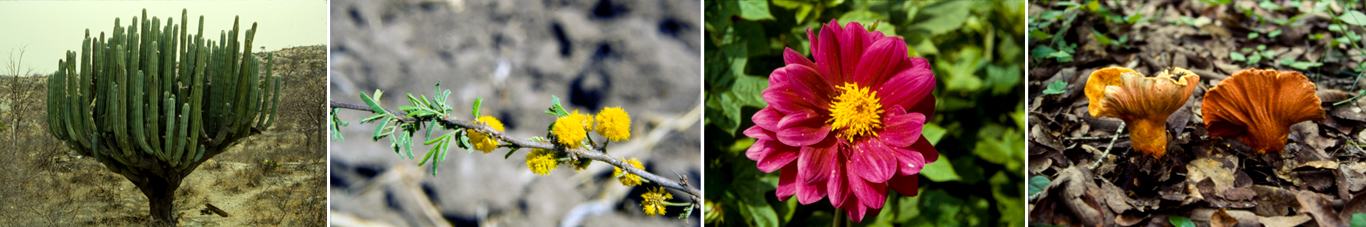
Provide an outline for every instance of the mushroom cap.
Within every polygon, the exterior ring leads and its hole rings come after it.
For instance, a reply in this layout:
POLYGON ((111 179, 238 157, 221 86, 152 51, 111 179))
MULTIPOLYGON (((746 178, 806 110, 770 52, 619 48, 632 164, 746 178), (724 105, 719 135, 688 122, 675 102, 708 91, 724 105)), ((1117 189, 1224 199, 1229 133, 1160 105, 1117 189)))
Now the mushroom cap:
POLYGON ((1285 71, 1248 69, 1236 73, 1207 92, 1202 104, 1202 117, 1210 136, 1234 137, 1261 153, 1269 151, 1282 152, 1289 133, 1290 126, 1296 123, 1309 120, 1320 120, 1325 118, 1325 113, 1320 104, 1320 99, 1315 95, 1316 85, 1309 81, 1303 74, 1293 71, 1285 71))
POLYGON ((1158 73, 1157 77, 1146 77, 1128 68, 1116 67, 1109 67, 1093 72, 1088 79, 1085 89, 1085 93, 1089 101, 1088 111, 1094 117, 1106 116, 1119 118, 1125 121, 1128 128, 1131 132, 1131 138, 1135 149, 1144 154, 1160 157, 1165 153, 1167 144, 1166 119, 1174 112, 1182 107, 1197 86, 1199 78, 1196 74, 1181 68, 1171 68, 1158 73), (1176 75, 1180 80, 1171 78, 1176 75))

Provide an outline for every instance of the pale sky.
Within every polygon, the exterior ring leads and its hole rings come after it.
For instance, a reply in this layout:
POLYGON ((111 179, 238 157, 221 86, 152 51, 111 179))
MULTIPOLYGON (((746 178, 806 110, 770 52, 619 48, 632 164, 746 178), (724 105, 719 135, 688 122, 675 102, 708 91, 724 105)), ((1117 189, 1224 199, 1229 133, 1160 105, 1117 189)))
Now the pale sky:
MULTIPOLYGON (((0 39, 0 62, 9 62, 11 50, 27 45, 23 60, 24 69, 32 67, 34 73, 45 75, 55 71, 58 60, 65 57, 65 51, 72 50, 79 54, 86 28, 90 29, 91 37, 98 37, 100 32, 104 32, 108 38, 114 25, 114 18, 120 18, 120 25, 127 27, 134 16, 141 17, 142 9, 146 9, 149 17, 161 18, 163 25, 167 17, 174 17, 176 24, 180 24, 182 9, 188 9, 190 31, 186 35, 193 35, 197 30, 199 16, 204 15, 204 34, 206 39, 219 40, 219 31, 231 30, 234 16, 240 16, 242 36, 253 21, 257 23, 258 31, 255 37, 253 51, 259 51, 262 45, 268 50, 277 50, 288 47, 327 44, 327 3, 323 0, 293 0, 288 1, 42 1, 0 1, 0 39)), ((0 71, 6 71, 0 64, 0 71)))

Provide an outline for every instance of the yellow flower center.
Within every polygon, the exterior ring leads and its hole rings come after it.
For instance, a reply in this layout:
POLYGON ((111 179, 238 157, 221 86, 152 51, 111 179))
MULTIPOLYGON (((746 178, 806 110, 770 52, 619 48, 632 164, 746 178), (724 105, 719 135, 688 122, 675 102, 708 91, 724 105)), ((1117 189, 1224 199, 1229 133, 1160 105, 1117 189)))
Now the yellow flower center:
POLYGON ((880 117, 884 111, 875 92, 866 87, 861 87, 856 84, 846 83, 841 86, 835 86, 841 91, 830 106, 831 118, 825 122, 833 126, 832 131, 839 130, 839 136, 851 141, 863 136, 877 136, 876 129, 881 129, 882 125, 880 117))

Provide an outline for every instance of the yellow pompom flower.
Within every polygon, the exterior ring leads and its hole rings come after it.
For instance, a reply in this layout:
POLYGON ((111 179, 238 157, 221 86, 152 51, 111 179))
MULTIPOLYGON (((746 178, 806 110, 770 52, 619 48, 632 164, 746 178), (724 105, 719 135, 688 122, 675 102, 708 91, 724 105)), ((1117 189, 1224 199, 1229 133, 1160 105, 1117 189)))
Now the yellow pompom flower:
MULTIPOLYGON (((499 140, 487 134, 477 132, 472 129, 466 129, 466 133, 468 134, 470 141, 475 149, 487 154, 489 153, 497 147, 499 140)), ((476 119, 476 122, 483 123, 498 131, 504 131, 504 126, 500 121, 491 116, 483 116, 476 119)))
POLYGON ((531 171, 539 175, 546 175, 553 169, 559 166, 558 160, 555 156, 555 152, 551 150, 539 149, 534 149, 527 154, 526 161, 531 171))
POLYGON ((556 138, 556 142, 566 147, 573 149, 580 146, 580 142, 586 137, 592 123, 592 116, 583 114, 579 114, 577 110, 567 116, 559 117, 552 126, 551 132, 556 138))
POLYGON ((631 121, 628 113, 619 107, 613 107, 609 108, 604 108, 596 117, 596 121, 597 125, 596 130, 599 134, 615 142, 628 139, 630 135, 630 127, 631 121))
MULTIPOLYGON (((640 176, 634 174, 626 173, 620 167, 616 167, 614 171, 614 176, 618 176, 619 181, 626 186, 636 186, 641 184, 643 180, 640 176)), ((623 159, 623 161, 630 164, 638 169, 643 169, 643 165, 635 158, 628 159, 630 160, 623 159)))
POLYGON ((657 187, 642 195, 643 200, 641 204, 645 213, 652 216, 657 215, 655 214, 665 215, 666 209, 666 200, 672 199, 672 195, 666 191, 661 187, 657 187))

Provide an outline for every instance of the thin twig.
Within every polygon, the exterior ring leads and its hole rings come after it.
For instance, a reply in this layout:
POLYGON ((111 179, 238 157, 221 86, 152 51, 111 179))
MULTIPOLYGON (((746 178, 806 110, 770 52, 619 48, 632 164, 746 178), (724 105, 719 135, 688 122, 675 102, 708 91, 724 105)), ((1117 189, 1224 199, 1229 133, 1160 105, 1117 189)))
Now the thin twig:
POLYGON ((1111 140, 1105 151, 1103 153, 1101 157, 1094 163, 1088 168, 1093 170, 1107 157, 1113 147, 1114 144, 1119 137, 1122 133, 1125 127, 1125 123, 1122 121, 1115 135, 1111 140))
MULTIPOLYGON (((565 151, 571 155, 580 158, 587 158, 606 163, 620 168, 629 173, 637 175, 659 185, 681 191, 690 195, 695 208, 701 209, 700 190, 691 186, 685 182, 675 181, 637 168, 609 155, 600 147, 586 147, 570 149, 550 143, 530 141, 513 137, 501 131, 494 130, 485 124, 445 117, 437 119, 446 124, 468 129, 487 134, 510 144, 526 148, 544 149, 565 151)), ((367 106, 331 101, 329 107, 366 111, 374 113, 381 113, 367 106)), ((410 123, 424 121, 424 119, 405 117, 400 118, 396 117, 397 121, 410 123)), ((406 116, 405 112, 386 109, 390 113, 396 113, 401 116, 406 116)))

